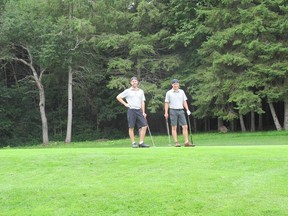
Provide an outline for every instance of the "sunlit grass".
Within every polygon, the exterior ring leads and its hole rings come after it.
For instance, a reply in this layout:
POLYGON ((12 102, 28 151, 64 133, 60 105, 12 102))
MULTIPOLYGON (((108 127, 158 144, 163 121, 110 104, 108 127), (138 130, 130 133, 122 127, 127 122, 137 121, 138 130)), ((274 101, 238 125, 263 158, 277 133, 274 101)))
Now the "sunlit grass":
POLYGON ((0 216, 21 215, 106 215, 208 215, 238 215, 242 216, 251 215, 287 215, 288 191, 287 181, 288 177, 288 145, 284 143, 287 132, 256 134, 195 134, 195 143, 199 145, 194 148, 182 148, 169 147, 167 143, 168 138, 164 136, 155 136, 154 141, 157 147, 146 149, 131 149, 129 139, 74 143, 68 145, 63 143, 52 143, 50 147, 37 146, 33 148, 19 149, 13 149, 9 148, 0 150, 0 216), (233 140, 238 142, 233 146, 233 140))

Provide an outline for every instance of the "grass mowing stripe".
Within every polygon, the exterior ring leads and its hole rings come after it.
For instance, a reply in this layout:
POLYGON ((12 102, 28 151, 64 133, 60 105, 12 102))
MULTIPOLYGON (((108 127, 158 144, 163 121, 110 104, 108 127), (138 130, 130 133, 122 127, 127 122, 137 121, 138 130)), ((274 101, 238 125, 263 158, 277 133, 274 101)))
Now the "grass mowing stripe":
POLYGON ((288 146, 233 146, 225 147, 168 148, 133 149, 129 148, 88 148, 30 149, 7 149, 0 151, 1 162, 0 167, 0 215, 160 215, 285 215, 288 209, 286 205, 288 194, 286 183, 288 159, 287 160, 288 146))

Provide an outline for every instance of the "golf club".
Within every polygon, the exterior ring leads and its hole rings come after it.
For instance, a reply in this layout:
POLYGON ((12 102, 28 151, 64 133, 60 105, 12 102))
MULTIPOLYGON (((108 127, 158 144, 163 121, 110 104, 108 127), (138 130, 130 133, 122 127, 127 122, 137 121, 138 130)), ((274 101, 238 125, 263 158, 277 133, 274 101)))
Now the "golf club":
POLYGON ((189 115, 187 115, 188 119, 188 123, 190 135, 190 139, 192 145, 193 143, 192 136, 191 125, 189 115))
POLYGON ((171 144, 170 135, 170 131, 169 127, 168 118, 164 118, 166 119, 166 126, 168 138, 169 144, 168 143, 169 147, 171 144))
POLYGON ((150 128, 148 123, 147 121, 147 126, 150 137, 154 148, 155 147, 156 147, 154 142, 153 139, 150 128))

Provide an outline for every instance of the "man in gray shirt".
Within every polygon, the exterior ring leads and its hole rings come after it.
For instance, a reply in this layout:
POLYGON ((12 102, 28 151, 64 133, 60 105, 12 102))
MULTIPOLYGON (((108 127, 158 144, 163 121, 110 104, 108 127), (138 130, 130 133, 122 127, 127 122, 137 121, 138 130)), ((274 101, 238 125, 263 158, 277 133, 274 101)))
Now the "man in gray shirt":
POLYGON ((165 111, 164 115, 167 120, 170 114, 170 118, 172 130, 172 134, 175 144, 176 148, 181 146, 178 141, 177 134, 177 127, 178 121, 181 126, 182 126, 182 130, 184 138, 184 146, 187 147, 194 147, 195 145, 190 143, 188 139, 188 128, 184 110, 183 110, 185 107, 188 117, 191 113, 188 107, 186 94, 183 90, 179 88, 179 82, 177 79, 173 79, 172 82, 172 89, 166 92, 165 103, 165 111))
POLYGON ((145 96, 143 90, 139 89, 138 86, 138 80, 136 77, 132 77, 130 82, 131 86, 131 87, 125 90, 119 94, 116 98, 116 99, 128 109, 127 112, 128 128, 129 136, 131 140, 133 149, 134 148, 140 147, 142 148, 146 148, 150 146, 146 144, 145 145, 144 140, 148 124, 147 125, 146 116, 147 116, 145 112, 145 96), (138 146, 135 141, 134 128, 136 125, 138 130, 139 129, 141 128, 140 133, 140 141, 138 146))

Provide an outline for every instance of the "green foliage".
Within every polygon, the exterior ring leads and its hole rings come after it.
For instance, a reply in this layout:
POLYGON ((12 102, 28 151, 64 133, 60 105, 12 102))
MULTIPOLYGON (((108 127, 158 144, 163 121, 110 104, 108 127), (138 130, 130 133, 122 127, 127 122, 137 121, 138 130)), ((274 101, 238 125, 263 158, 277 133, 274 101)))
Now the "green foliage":
POLYGON ((41 136, 39 136, 41 129, 39 126, 40 118, 39 112, 37 110, 37 105, 34 104, 37 96, 35 91, 28 86, 22 85, 17 87, 9 88, 0 84, 0 120, 0 132, 1 136, 0 143, 0 147, 8 145, 12 146, 25 145, 25 143, 30 142, 33 140, 39 143, 41 136))
POLYGON ((195 118, 218 117, 222 119, 233 120, 252 111, 260 114, 267 110, 261 106, 268 102, 283 102, 288 98, 287 71, 288 65, 287 61, 288 51, 287 44, 288 22, 286 1, 274 1, 269 0, 259 1, 245 0, 241 1, 223 0, 219 1, 209 0, 202 1, 180 0, 139 0, 135 1, 119 0, 104 0, 90 1, 68 0, 63 1, 55 0, 43 1, 29 0, 25 1, 9 0, 0 2, 0 47, 1 114, 0 131, 5 134, 5 142, 13 138, 15 144, 29 139, 37 141, 40 129, 39 115, 34 113, 38 108, 38 101, 34 86, 28 78, 31 73, 24 65, 11 61, 11 57, 20 57, 27 60, 27 53, 22 46, 30 50, 37 73, 41 70, 46 69, 42 79, 45 88, 47 113, 51 137, 62 137, 65 133, 67 121, 67 69, 70 65, 73 70, 73 135, 75 139, 96 137, 111 133, 118 128, 117 121, 122 120, 125 109, 121 108, 115 98, 118 93, 129 86, 129 78, 135 75, 139 78, 141 87, 145 90, 148 112, 162 112, 165 93, 170 86, 170 80, 175 77, 181 79, 181 84, 188 91, 189 102, 193 107, 195 118), (15 127, 17 119, 21 119, 21 129, 15 127), (24 108, 19 106, 19 101, 26 104, 24 108), (31 122, 28 128, 25 122, 31 122), (15 129, 21 131, 23 127, 23 135, 15 129))
POLYGON ((246 114, 250 111, 255 111, 259 113, 263 113, 261 106, 261 99, 266 98, 270 99, 274 101, 281 100, 284 92, 282 86, 287 74, 283 66, 282 57, 287 55, 286 49, 284 44, 274 38, 281 36, 279 33, 279 20, 284 19, 283 15, 273 8, 270 1, 265 1, 258 4, 230 1, 222 1, 215 7, 202 6, 197 11, 200 16, 205 17, 203 24, 213 32, 202 45, 199 51, 202 59, 202 63, 198 70, 197 82, 199 86, 198 90, 195 89, 195 103, 198 109, 195 114, 202 117, 208 114, 207 112, 211 111, 219 117, 231 119, 231 113, 238 111, 242 114, 246 114), (211 73, 208 80, 199 76, 204 73, 211 73), (212 96, 208 96, 210 91, 215 92, 212 96), (275 61, 277 66, 273 66, 275 61))
POLYGON ((108 64, 108 72, 111 72, 113 70, 115 75, 116 70, 118 72, 117 75, 125 75, 125 72, 131 70, 133 63, 132 61, 128 59, 124 59, 118 58, 117 57, 115 58, 110 60, 110 62, 108 64))
POLYGON ((165 92, 155 84, 153 84, 146 82, 141 82, 141 86, 140 87, 144 90, 146 99, 147 101, 147 109, 152 113, 156 113, 156 112, 159 108, 163 108, 165 92))
POLYGON ((142 0, 143 1, 139 1, 139 3, 135 5, 136 7, 136 12, 132 14, 131 19, 133 22, 133 28, 137 31, 141 31, 144 35, 156 33, 161 28, 163 15, 165 12, 166 6, 160 1, 151 1, 147 2, 142 0))
POLYGON ((134 45, 131 49, 129 53, 130 55, 134 56, 143 57, 150 54, 155 54, 155 52, 153 48, 153 46, 149 45, 139 44, 141 45, 136 44, 138 45, 134 45))
POLYGON ((127 40, 128 39, 123 36, 119 35, 111 34, 108 35, 104 33, 96 38, 94 40, 98 48, 106 50, 113 49, 117 49, 122 48, 122 44, 125 43, 126 43, 127 40))
POLYGON ((115 78, 112 78, 108 85, 107 86, 108 88, 113 89, 123 90, 129 87, 129 79, 124 77, 119 77, 115 78))

